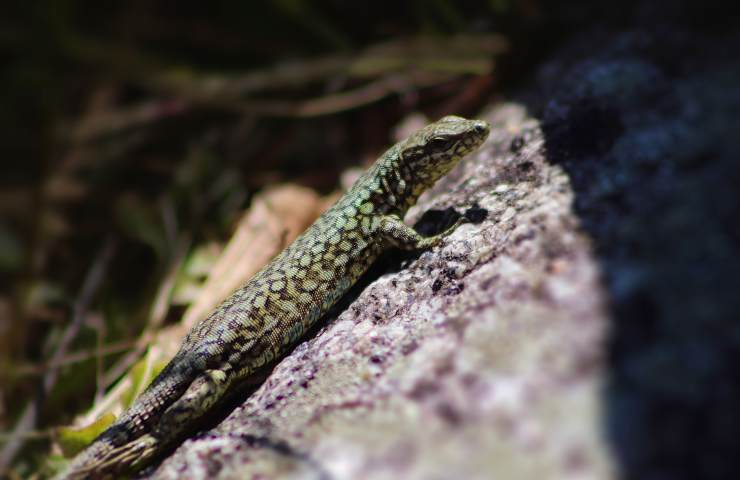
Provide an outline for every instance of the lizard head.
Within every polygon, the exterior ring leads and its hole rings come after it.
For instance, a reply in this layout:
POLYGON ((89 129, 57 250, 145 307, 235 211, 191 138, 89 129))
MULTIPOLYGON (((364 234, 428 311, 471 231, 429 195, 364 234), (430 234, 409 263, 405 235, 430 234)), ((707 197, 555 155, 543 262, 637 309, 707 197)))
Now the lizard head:
POLYGON ((423 128, 412 135, 400 144, 400 160, 423 187, 430 186, 447 173, 466 155, 477 149, 487 137, 490 131, 490 125, 482 120, 469 120, 461 117, 449 115, 423 128))

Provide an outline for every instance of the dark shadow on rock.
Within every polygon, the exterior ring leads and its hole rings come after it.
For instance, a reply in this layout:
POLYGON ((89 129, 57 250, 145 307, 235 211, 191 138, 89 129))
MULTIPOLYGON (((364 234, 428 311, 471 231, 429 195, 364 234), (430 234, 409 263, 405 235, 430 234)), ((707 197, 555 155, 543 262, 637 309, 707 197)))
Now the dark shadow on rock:
POLYGON ((580 38, 559 53, 541 71, 535 96, 528 96, 529 110, 541 119, 548 161, 565 168, 575 193, 574 208, 584 230, 592 239, 609 296, 611 320, 603 429, 624 478, 733 478, 737 473, 738 433, 740 429, 740 387, 735 368, 740 364, 740 135, 740 36, 737 32, 694 30, 680 24, 642 26, 639 21, 629 31, 593 33, 580 38))

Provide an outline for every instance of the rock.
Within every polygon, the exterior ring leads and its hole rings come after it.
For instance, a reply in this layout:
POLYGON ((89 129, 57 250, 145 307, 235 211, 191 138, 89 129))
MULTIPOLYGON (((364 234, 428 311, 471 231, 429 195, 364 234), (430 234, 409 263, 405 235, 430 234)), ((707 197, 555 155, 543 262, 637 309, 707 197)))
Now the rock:
POLYGON ((564 167, 575 195, 574 211, 594 244, 595 259, 609 293, 611 333, 607 347, 608 365, 604 398, 605 430, 621 470, 630 478, 731 478, 736 476, 737 434, 740 430, 740 388, 731 366, 740 364, 740 174, 737 143, 740 106, 740 60, 728 52, 740 51, 740 35, 714 37, 694 31, 652 25, 655 33, 637 31, 621 34, 606 42, 593 38, 580 38, 579 45, 605 45, 588 53, 553 60, 543 70, 539 91, 544 101, 531 103, 530 108, 541 112, 549 162, 564 167))
POLYGON ((189 477, 243 478, 252 476, 274 478, 487 478, 492 471, 518 477, 541 477, 556 474, 601 479, 611 468, 599 431, 599 388, 603 373, 603 342, 607 321, 598 273, 587 238, 578 230, 578 219, 569 207, 574 199, 564 170, 548 163, 538 122, 527 116, 523 107, 511 104, 497 108, 487 116, 495 130, 482 152, 468 159, 424 197, 410 215, 411 222, 426 210, 454 207, 461 212, 475 203, 489 212, 485 221, 460 227, 441 247, 418 255, 397 272, 384 274, 370 283, 349 306, 277 365, 265 383, 215 429, 187 442, 152 474, 156 478, 176 478, 186 471, 189 477))
POLYGON ((633 32, 580 37, 541 68, 538 83, 521 93, 524 103, 500 104, 482 116, 492 122, 493 132, 481 152, 468 158, 420 201, 407 219, 414 223, 427 210, 453 207, 460 213, 475 203, 489 212, 481 223, 463 225, 439 248, 387 264, 344 309, 279 363, 264 383, 216 427, 185 442, 172 456, 144 474, 157 478, 427 479, 544 478, 604 479, 621 474, 631 478, 719 478, 731 471, 736 432, 740 431, 737 382, 732 380, 729 366, 740 364, 740 229, 740 166, 736 154, 740 61, 725 52, 740 51, 739 37, 714 39, 691 34, 633 32))

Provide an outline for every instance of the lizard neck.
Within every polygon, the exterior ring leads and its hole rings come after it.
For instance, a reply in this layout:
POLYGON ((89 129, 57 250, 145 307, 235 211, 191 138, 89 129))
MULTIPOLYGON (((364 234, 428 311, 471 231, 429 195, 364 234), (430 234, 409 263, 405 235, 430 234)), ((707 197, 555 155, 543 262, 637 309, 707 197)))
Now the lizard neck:
POLYGON ((374 206, 374 212, 384 214, 394 214, 403 217, 409 208, 415 204, 422 192, 430 186, 420 178, 400 160, 397 148, 392 148, 382 156, 380 160, 367 171, 364 180, 356 185, 374 206))

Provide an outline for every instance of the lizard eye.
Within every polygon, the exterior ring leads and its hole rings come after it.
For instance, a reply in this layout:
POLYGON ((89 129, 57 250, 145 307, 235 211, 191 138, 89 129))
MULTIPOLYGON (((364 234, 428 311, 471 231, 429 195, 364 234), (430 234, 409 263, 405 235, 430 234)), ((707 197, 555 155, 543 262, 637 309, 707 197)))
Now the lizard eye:
POLYGON ((445 138, 434 138, 429 141, 430 148, 436 151, 446 151, 452 149, 455 143, 455 141, 451 139, 445 138))

